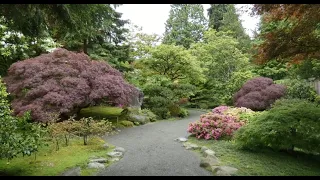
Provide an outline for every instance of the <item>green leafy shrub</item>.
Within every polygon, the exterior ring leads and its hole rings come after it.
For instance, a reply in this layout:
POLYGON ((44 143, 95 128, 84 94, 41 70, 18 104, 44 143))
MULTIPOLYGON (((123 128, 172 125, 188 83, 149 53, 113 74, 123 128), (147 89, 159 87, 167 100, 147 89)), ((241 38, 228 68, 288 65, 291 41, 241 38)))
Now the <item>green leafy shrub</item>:
POLYGON ((178 115, 180 117, 187 117, 189 114, 188 110, 183 108, 180 108, 180 111, 178 115))
POLYGON ((169 111, 167 107, 153 107, 155 108, 151 108, 152 112, 153 112, 157 115, 158 115, 160 119, 166 119, 171 117, 170 111, 169 111))
POLYGON ((149 109, 158 116, 159 116, 160 119, 165 119, 170 117, 171 116, 168 107, 173 104, 172 100, 174 96, 172 91, 169 88, 160 86, 149 86, 144 90, 145 96, 143 104, 143 108, 147 108, 149 109))
POLYGON ((125 121, 121 121, 120 124, 126 127, 133 127, 134 125, 134 123, 133 122, 124 120, 125 121))
POLYGON ((173 104, 168 107, 168 108, 171 115, 176 117, 177 116, 178 116, 180 112, 180 108, 178 104, 173 104))
POLYGON ((244 121, 248 123, 250 123, 252 119, 253 119, 258 116, 262 114, 262 112, 258 111, 251 111, 253 112, 243 113, 239 114, 239 116, 240 120, 244 121))
POLYGON ((147 116, 151 122, 155 122, 157 119, 157 115, 154 114, 151 110, 147 109, 143 109, 141 110, 142 114, 143 114, 147 116))
POLYGON ((304 79, 313 78, 319 79, 320 77, 320 63, 318 59, 313 58, 311 59, 307 59, 298 64, 295 65, 293 73, 297 74, 302 78, 304 79))
POLYGON ((132 121, 130 117, 137 115, 140 116, 144 116, 146 118, 146 122, 150 122, 149 121, 153 122, 157 120, 157 115, 156 115, 151 111, 148 109, 144 109, 128 107, 129 108, 125 108, 122 113, 121 118, 121 119, 125 119, 130 121, 130 120, 132 121))
POLYGON ((89 118, 82 118, 78 121, 73 121, 72 124, 73 134, 83 137, 84 143, 84 145, 87 145, 88 137, 90 136, 101 135, 105 135, 111 133, 113 128, 112 123, 108 121, 103 119, 99 121, 94 120, 92 117, 87 117, 89 118))
POLYGON ((286 90, 285 98, 291 98, 306 99, 310 101, 315 101, 317 96, 317 94, 315 90, 310 84, 307 80, 293 79, 283 79, 285 80, 280 80, 276 81, 276 83, 285 85, 287 87, 286 90))
POLYGON ((232 99, 233 95, 237 92, 246 81, 258 75, 254 74, 250 69, 245 71, 244 70, 240 71, 233 72, 228 80, 220 81, 212 79, 209 80, 204 86, 200 88, 196 91, 195 96, 191 98, 190 103, 188 103, 188 107, 206 109, 218 107, 220 105, 232 105, 232 99))
POLYGON ((75 130, 73 124, 72 124, 75 120, 74 121, 74 116, 72 116, 66 121, 58 122, 60 121, 59 114, 55 113, 50 115, 51 119, 50 123, 48 123, 47 128, 48 133, 52 140, 53 141, 54 141, 56 146, 56 150, 59 150, 60 148, 59 143, 62 139, 65 141, 65 145, 68 146, 70 137, 75 130))
POLYGON ((30 155, 38 151, 39 146, 43 144, 43 136, 45 132, 41 124, 37 123, 30 123, 30 113, 28 112, 23 115, 24 116, 18 117, 12 116, 12 111, 10 107, 9 103, 7 99, 8 95, 5 85, 2 82, 0 76, 0 160, 5 158, 9 160, 21 154, 24 155, 30 155))
POLYGON ((279 80, 284 78, 289 75, 288 69, 287 68, 287 64, 283 62, 280 62, 274 59, 272 60, 271 60, 262 65, 258 66, 255 70, 255 72, 261 76, 270 78, 274 80, 279 80))
POLYGON ((320 138, 319 134, 320 128, 319 124, 320 122, 320 107, 313 103, 306 100, 296 99, 282 99, 275 102, 270 110, 263 112, 258 116, 253 117, 252 121, 247 125, 239 129, 235 135, 235 139, 238 147, 247 149, 256 150, 265 147, 269 147, 275 150, 294 150, 295 147, 306 151, 320 153, 320 138))
POLYGON ((146 87, 144 91, 145 97, 143 105, 144 108, 147 108, 157 115, 162 119, 166 119, 172 116, 179 116, 180 112, 181 98, 185 103, 189 97, 193 95, 193 90, 194 92, 195 88, 193 85, 188 84, 166 83, 161 86, 155 85, 150 85, 146 87))

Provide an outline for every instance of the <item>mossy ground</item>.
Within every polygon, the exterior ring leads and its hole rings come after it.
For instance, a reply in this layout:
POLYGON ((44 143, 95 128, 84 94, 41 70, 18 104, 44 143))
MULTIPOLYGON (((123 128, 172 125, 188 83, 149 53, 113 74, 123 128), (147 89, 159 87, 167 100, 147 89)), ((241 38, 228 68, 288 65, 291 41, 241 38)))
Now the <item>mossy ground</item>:
POLYGON ((79 117, 91 117, 99 119, 105 118, 106 119, 113 122, 116 122, 117 118, 118 117, 120 116, 123 109, 118 107, 102 106, 92 106, 94 107, 90 107, 81 109, 80 114, 79 112, 79 117))
POLYGON ((302 154, 300 153, 295 156, 290 155, 286 153, 277 152, 269 150, 264 150, 260 152, 253 152, 241 150, 236 148, 232 141, 225 141, 221 140, 217 141, 211 140, 199 140, 194 137, 189 137, 189 142, 197 144, 202 146, 206 146, 216 152, 216 156, 220 159, 222 165, 232 166, 238 169, 237 175, 240 176, 320 176, 320 156, 302 154))
POLYGON ((81 166, 81 175, 91 175, 97 171, 92 169, 87 169, 87 165, 89 161, 90 157, 107 157, 107 152, 111 151, 113 147, 111 147, 108 149, 103 148, 103 144, 106 142, 100 138, 95 137, 88 140, 88 145, 83 145, 83 142, 81 138, 77 139, 70 139, 70 146, 61 146, 58 151, 55 150, 55 146, 52 144, 48 144, 50 146, 42 147, 37 154, 36 159, 34 155, 22 157, 23 156, 12 159, 8 164, 6 160, 0 160, 0 175, 13 176, 54 176, 59 175, 68 169, 77 166, 81 166))

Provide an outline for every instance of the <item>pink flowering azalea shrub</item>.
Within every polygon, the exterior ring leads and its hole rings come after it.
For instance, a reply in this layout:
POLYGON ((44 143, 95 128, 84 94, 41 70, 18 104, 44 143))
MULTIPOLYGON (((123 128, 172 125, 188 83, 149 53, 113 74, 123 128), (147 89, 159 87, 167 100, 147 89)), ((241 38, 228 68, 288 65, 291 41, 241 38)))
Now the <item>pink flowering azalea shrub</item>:
POLYGON ((203 138, 208 140, 213 139, 217 140, 223 137, 232 137, 235 131, 248 122, 247 118, 241 118, 241 116, 239 115, 256 113, 250 109, 243 107, 234 107, 224 106, 220 106, 213 109, 212 112, 207 113, 200 116, 200 120, 189 124, 188 131, 189 133, 194 134, 198 139, 203 138))
POLYGON ((211 111, 214 113, 223 114, 223 112, 224 112, 230 108, 227 106, 219 106, 215 108, 211 111))
POLYGON ((243 107, 235 107, 223 106, 219 106, 215 108, 211 111, 214 113, 228 115, 239 116, 240 114, 247 113, 253 113, 255 112, 251 110, 251 109, 243 107))
POLYGON ((188 131, 190 133, 195 135, 198 139, 203 138, 207 140, 212 139, 218 140, 222 137, 232 137, 235 131, 245 124, 245 122, 239 120, 238 116, 227 115, 216 113, 209 112, 209 113, 201 115, 200 120, 189 124, 188 131))

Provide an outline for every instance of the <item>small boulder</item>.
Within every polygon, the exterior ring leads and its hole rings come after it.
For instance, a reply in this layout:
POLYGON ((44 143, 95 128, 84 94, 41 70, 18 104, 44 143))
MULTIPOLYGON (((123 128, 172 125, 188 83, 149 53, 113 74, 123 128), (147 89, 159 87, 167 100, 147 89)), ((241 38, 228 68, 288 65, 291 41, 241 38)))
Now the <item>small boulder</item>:
POLYGON ((185 142, 189 139, 182 137, 178 137, 180 138, 175 139, 175 141, 181 142, 185 142))
POLYGON ((125 151, 125 149, 121 147, 117 147, 112 151, 116 152, 120 152, 124 153, 125 151))
POLYGON ((137 122, 140 124, 145 124, 151 121, 149 119, 147 116, 143 115, 139 115, 131 113, 128 115, 128 120, 134 122, 134 123, 137 122))
POLYGON ((202 146, 201 149, 202 154, 204 151, 205 151, 209 149, 210 148, 205 147, 207 146, 202 146))
POLYGON ((97 162, 91 162, 88 164, 88 168, 95 169, 101 169, 105 168, 105 165, 97 162))
POLYGON ((94 159, 90 160, 91 164, 92 162, 103 163, 107 163, 108 161, 108 159, 102 158, 97 158, 99 159, 94 159))
POLYGON ((211 156, 215 156, 215 152, 209 149, 205 150, 203 153, 204 157, 211 156))
POLYGON ((69 169, 62 173, 61 176, 80 176, 81 174, 81 168, 79 167, 76 167, 69 169))
POLYGON ((210 157, 203 158, 202 156, 200 163, 200 167, 205 167, 203 168, 214 166, 216 166, 220 164, 220 161, 214 156, 210 157))
POLYGON ((134 122, 134 126, 135 125, 137 126, 141 124, 138 122, 134 122))
POLYGON ((109 144, 105 143, 102 147, 106 149, 108 149, 110 147, 109 144))
POLYGON ((220 167, 212 168, 213 173, 218 176, 230 176, 236 174, 236 173, 238 170, 238 169, 233 167, 227 166, 218 166, 220 167))
POLYGON ((122 157, 123 155, 123 153, 121 152, 110 152, 108 153, 107 154, 107 155, 113 158, 116 157, 122 157))

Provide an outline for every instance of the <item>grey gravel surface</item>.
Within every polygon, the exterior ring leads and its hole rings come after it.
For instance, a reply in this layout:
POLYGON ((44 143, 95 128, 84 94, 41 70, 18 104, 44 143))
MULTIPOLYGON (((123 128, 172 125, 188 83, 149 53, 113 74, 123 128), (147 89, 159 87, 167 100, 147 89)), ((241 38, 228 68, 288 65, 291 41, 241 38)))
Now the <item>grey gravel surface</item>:
POLYGON ((212 174, 208 171, 200 167, 200 156, 196 153, 185 149, 180 142, 175 141, 176 138, 188 136, 187 129, 189 123, 199 119, 199 116, 205 112, 203 112, 196 110, 189 110, 190 114, 188 117, 180 120, 170 121, 166 120, 135 127, 123 129, 119 134, 106 137, 106 141, 111 144, 122 147, 126 150, 126 152, 121 160, 112 164, 97 175, 100 176, 211 176, 212 174))

